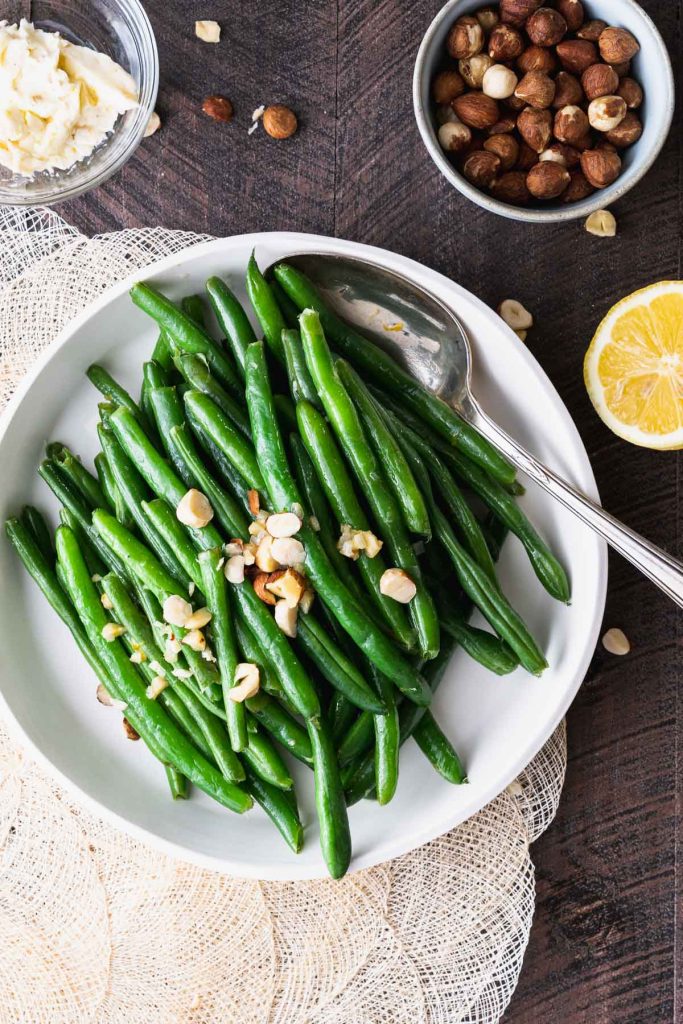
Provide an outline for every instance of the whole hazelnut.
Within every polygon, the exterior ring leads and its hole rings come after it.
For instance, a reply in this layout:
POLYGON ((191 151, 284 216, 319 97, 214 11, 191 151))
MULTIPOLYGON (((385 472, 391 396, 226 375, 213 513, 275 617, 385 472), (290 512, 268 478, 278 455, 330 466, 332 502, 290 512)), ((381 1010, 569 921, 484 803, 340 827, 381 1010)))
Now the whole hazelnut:
POLYGON ((501 166, 501 160, 497 154, 483 150, 471 154, 466 160, 463 167, 463 173, 467 180, 478 187, 488 189, 496 178, 501 166))
POLYGON ((542 7, 528 19, 525 27, 527 34, 533 44, 548 47, 558 44, 564 37, 567 31, 567 23, 560 13, 552 8, 542 7))
POLYGON ((617 127, 609 131, 606 136, 609 143, 619 148, 625 148, 635 143, 641 137, 643 130, 642 124, 637 114, 629 110, 617 127))
POLYGON ((578 38, 597 43, 601 34, 607 27, 607 23, 599 19, 593 19, 585 22, 577 32, 578 38))
POLYGON ((614 70, 617 74, 620 79, 630 74, 631 66, 631 61, 623 61, 625 62, 615 63, 611 64, 614 70))
POLYGON ((530 46, 521 54, 517 61, 517 66, 524 74, 534 71, 539 71, 549 73, 555 69, 556 63, 553 52, 548 48, 537 46, 530 46))
POLYGON ((589 183, 596 188, 601 189, 606 187, 613 183, 619 175, 621 170, 621 160, 618 154, 614 151, 602 148, 603 149, 591 149, 584 152, 581 157, 581 169, 589 183))
POLYGON ((578 105, 582 103, 584 99, 584 95, 582 87, 578 79, 573 75, 565 71, 560 71, 555 79, 555 96, 552 104, 555 108, 559 109, 565 106, 578 105))
POLYGON ((585 137, 589 130, 589 121, 585 112, 577 106, 571 105, 563 108, 556 113, 554 121, 554 135, 558 141, 571 145, 576 145, 585 137))
POLYGON ((638 82, 631 78, 626 77, 622 78, 616 91, 617 95, 624 99, 629 109, 634 110, 639 108, 643 101, 643 91, 638 82))
POLYGON ((463 161, 472 153, 482 151, 484 147, 484 142, 485 140, 479 133, 473 134, 471 140, 461 155, 461 160, 463 161))
POLYGON ((290 137, 297 131, 298 123, 296 116, 292 110, 285 106, 280 104, 268 106, 264 112, 262 120, 264 129, 269 136, 276 139, 285 139, 290 137))
POLYGON ((458 122, 459 120, 452 108, 450 104, 442 104, 437 105, 435 114, 437 123, 440 126, 449 122, 458 122))
POLYGON ((540 109, 547 109, 551 104, 555 94, 555 83, 546 73, 539 71, 531 71, 526 74, 518 84, 515 90, 515 96, 523 100, 531 106, 540 109))
POLYGON ((496 62, 504 63, 516 60, 521 54, 525 47, 523 37, 517 29, 506 24, 501 24, 494 28, 489 38, 488 51, 491 58, 496 62))
POLYGON ((505 172, 512 170, 516 166, 519 155, 519 144, 515 138, 510 134, 491 135, 484 143, 484 149, 495 154, 500 158, 501 170, 505 172))
POLYGON ((456 98, 452 104, 454 110, 463 123, 472 128, 483 130, 489 128, 499 120, 499 107, 495 99, 482 93, 472 92, 456 98))
POLYGON ((584 21, 585 13, 581 0, 557 0, 556 9, 566 21, 569 32, 575 32, 580 28, 584 21))
POLYGON ((526 183, 526 172, 522 171, 513 171, 502 174, 491 186, 491 191, 495 198, 503 202, 515 205, 524 205, 529 201, 530 195, 526 183))
POLYGON ((565 191, 562 195, 561 200, 564 203, 576 202, 588 197, 594 192, 594 188, 587 180, 582 170, 576 169, 570 171, 570 181, 565 191))
POLYGON ((472 134, 469 128, 457 119, 455 121, 447 122, 440 127, 438 133, 438 139, 441 146, 444 151, 452 153, 460 153, 464 151, 472 139, 472 134))
POLYGON ((484 74, 482 85, 482 89, 484 94, 495 99, 505 99, 514 93, 518 82, 517 76, 511 69, 502 64, 493 64, 484 74))
POLYGON ((218 95, 214 95, 206 97, 202 104, 202 109, 205 114, 217 121, 225 123, 229 122, 233 116, 233 106, 230 100, 225 97, 218 95))
POLYGON ((636 38, 626 29, 614 27, 608 27, 601 33, 598 43, 601 56, 606 63, 613 64, 619 64, 631 60, 638 52, 640 48, 636 38))
POLYGON ((524 100, 520 100, 514 94, 502 102, 507 108, 516 114, 520 113, 525 108, 526 104, 524 100))
POLYGON ((487 54, 481 53, 473 57, 460 60, 458 65, 460 74, 469 87, 473 89, 481 89, 483 78, 485 73, 493 64, 492 60, 487 54))
POLYGON ((500 21, 499 13, 496 8, 490 6, 483 8, 476 12, 477 19, 485 34, 487 36, 500 21))
POLYGON ((576 74, 581 74, 591 65, 599 61, 598 49, 592 41, 577 39, 570 40, 564 40, 557 45, 556 53, 564 70, 576 74))
POLYGON ((498 121, 487 130, 490 136, 510 133, 514 131, 516 127, 517 119, 516 115, 511 112, 509 114, 501 116, 500 120, 498 121))
POLYGON ((456 21, 449 32, 446 43, 449 54, 456 59, 462 59, 474 56, 482 51, 485 42, 483 30, 476 17, 470 16, 463 16, 456 21))
POLYGON ((454 70, 445 70, 436 75, 432 84, 432 92, 434 100, 437 104, 447 104, 465 91, 465 84, 460 74, 454 70))
POLYGON ((519 147, 519 153, 516 166, 517 170, 527 172, 539 161, 539 156, 537 152, 529 146, 526 142, 522 141, 519 147))
POLYGON ((513 25, 517 27, 522 27, 529 17, 542 6, 543 0, 500 0, 500 15, 503 22, 513 25))
POLYGON ((584 71, 581 82, 586 98, 591 101, 600 97, 616 93, 619 83, 619 79, 613 68, 606 64, 600 63, 591 66, 584 71))
POLYGON ((552 114, 547 110, 538 110, 527 106, 518 117, 517 125, 519 133, 532 150, 539 153, 546 149, 550 142, 552 134, 552 114))
POLYGON ((533 197, 544 200, 550 200, 559 197, 567 187, 570 181, 570 175, 566 168, 556 162, 550 161, 538 162, 528 173, 526 181, 527 187, 533 197))
POLYGON ((538 156, 539 162, 549 161, 560 163, 561 165, 571 169, 578 166, 580 162, 580 152, 573 147, 559 142, 554 142, 538 156))
POLYGON ((602 132, 609 132, 616 128, 626 116, 627 110, 626 102, 620 97, 616 95, 606 95, 592 101, 588 108, 588 117, 591 127, 602 132))

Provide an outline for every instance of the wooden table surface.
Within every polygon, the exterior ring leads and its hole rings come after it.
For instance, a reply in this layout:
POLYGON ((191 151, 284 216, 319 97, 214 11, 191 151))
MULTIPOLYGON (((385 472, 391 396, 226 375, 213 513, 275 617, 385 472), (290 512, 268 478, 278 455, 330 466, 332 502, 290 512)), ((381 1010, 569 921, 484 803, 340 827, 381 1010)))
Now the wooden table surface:
MULTIPOLYGON (((681 456, 641 450, 617 439, 597 420, 582 381, 582 356, 600 318, 617 298, 654 280, 681 277, 681 176, 680 123, 648 178, 613 208, 620 227, 616 240, 589 237, 579 222, 563 226, 525 226, 490 215, 461 197, 438 173, 422 146, 411 112, 411 75, 418 45, 441 0, 260 0, 255 4, 210 0, 194 6, 179 0, 148 0, 146 5, 157 36, 161 59, 160 133, 144 142, 122 173, 99 190, 62 206, 58 212, 87 233, 154 224, 222 235, 256 230, 297 229, 359 240, 401 252, 443 272, 494 306, 505 297, 519 298, 535 315, 536 325, 527 342, 566 402, 588 448, 605 506, 659 544, 681 555, 681 456), (247 131, 253 109, 263 102, 286 102, 300 115, 300 134, 284 143, 247 131), (201 112, 202 99, 213 92, 230 96, 237 114, 229 126, 210 122, 201 112), (216 18, 224 27, 222 44, 210 47, 194 39, 193 17, 216 18)), ((538 885, 538 909, 520 983, 504 1020, 515 1023, 668 1024, 674 1020, 681 934, 675 911, 680 872, 676 846, 681 780, 677 763, 681 618, 672 605, 620 559, 612 557, 605 626, 622 626, 634 645, 630 656, 619 660, 598 649, 584 685, 568 717, 569 761, 567 780, 557 820, 533 849, 538 885)), ((666 39, 680 74, 681 12, 679 0, 642 0, 666 39)))

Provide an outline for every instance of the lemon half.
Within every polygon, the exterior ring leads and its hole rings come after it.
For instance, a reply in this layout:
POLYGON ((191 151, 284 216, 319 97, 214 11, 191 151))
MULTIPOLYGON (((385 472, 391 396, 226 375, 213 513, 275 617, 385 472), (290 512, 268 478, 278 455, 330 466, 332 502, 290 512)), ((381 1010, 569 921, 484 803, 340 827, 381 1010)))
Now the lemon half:
POLYGON ((615 305, 601 323, 588 349, 584 364, 584 379, 591 400, 599 416, 612 431, 631 443, 654 449, 678 449, 683 447, 683 281, 669 281, 654 284, 635 292, 615 305))

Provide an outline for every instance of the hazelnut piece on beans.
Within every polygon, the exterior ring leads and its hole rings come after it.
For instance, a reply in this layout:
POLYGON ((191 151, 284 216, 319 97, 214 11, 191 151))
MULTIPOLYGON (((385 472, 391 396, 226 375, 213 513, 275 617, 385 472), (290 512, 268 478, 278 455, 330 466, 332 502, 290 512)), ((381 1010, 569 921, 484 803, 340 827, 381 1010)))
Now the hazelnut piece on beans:
POLYGON ((570 181, 570 175, 566 168, 560 164, 552 161, 538 162, 527 174, 527 187, 532 196, 539 199, 548 200, 558 198, 567 187, 570 181))
POLYGON ((496 100, 482 93, 466 93, 453 101, 453 108, 462 122, 472 128, 483 130, 495 124, 499 119, 499 108, 496 100))
POLYGON ((555 95, 555 83, 545 72, 537 71, 531 71, 526 74, 518 84, 515 90, 515 96, 523 100, 531 106, 541 110, 550 107, 555 95))
POLYGON ((605 21, 598 19, 592 19, 587 21, 578 29, 577 33, 578 39, 586 40, 597 43, 603 31, 608 27, 605 21))
POLYGON ((447 122, 440 127, 438 133, 438 139, 441 146, 444 151, 454 153, 462 153, 472 140, 472 134, 469 128, 458 120, 456 115, 456 120, 453 122, 447 122))
POLYGON ((491 191, 495 198, 503 202, 515 205, 524 205, 529 201, 530 195, 526 183, 526 172, 522 171, 511 171, 504 174, 494 182, 491 187, 491 191))
POLYGON ((473 89, 481 89, 483 79, 486 72, 493 64, 493 60, 487 54, 481 53, 471 58, 463 59, 459 61, 459 70, 462 77, 469 87, 473 89))
POLYGON ((590 125, 595 129, 602 132, 609 132, 616 128, 623 120, 627 112, 626 102, 621 97, 614 95, 606 95, 592 101, 588 108, 588 117, 590 125))
POLYGON ((574 74, 581 74, 591 65, 599 62, 599 56, 597 47, 592 41, 577 39, 564 40, 557 45, 556 53, 564 70, 574 74))
POLYGON ((567 23, 560 13, 555 9, 547 7, 542 7, 528 19, 525 29, 533 44, 546 47, 555 46, 563 39, 567 31, 567 23))
POLYGON ((556 112, 554 123, 554 134, 558 141, 572 145, 576 145, 585 137, 589 130, 589 118, 579 106, 569 105, 556 112))
POLYGON ((546 110, 539 110, 529 107, 520 113, 517 123, 518 130, 526 143, 538 154, 546 149, 550 142, 552 134, 552 114, 546 110))
POLYGON ((463 165, 463 174, 471 183, 481 188, 489 188, 496 178, 501 166, 500 157, 494 153, 484 150, 470 154, 463 165))
POLYGON ((584 21, 585 13, 581 0, 557 0, 556 8, 565 20, 569 32, 575 32, 580 28, 584 21))
POLYGON ((486 72, 483 77, 482 88, 484 94, 495 99, 505 99, 512 95, 515 91, 518 81, 517 77, 511 69, 502 64, 493 64, 486 72))
POLYGON ((621 79, 615 93, 625 100, 627 107, 631 110, 637 109, 642 105, 643 99, 643 91, 638 82, 631 78, 626 77, 621 79))
POLYGON ((574 169, 569 172, 570 176, 570 181, 565 191, 561 197, 561 202, 566 203, 577 202, 586 198, 594 192, 594 188, 588 181, 583 173, 581 169, 574 169))
POLYGON ((618 75, 610 65, 600 63, 591 66, 583 72, 581 83, 587 99, 591 101, 600 97, 616 93, 619 85, 618 75))
POLYGON ((614 27, 608 27, 601 34, 598 41, 600 53, 604 61, 609 64, 619 64, 631 60, 639 51, 640 47, 634 36, 626 29, 614 27))
POLYGON ((541 7, 543 0, 500 0, 500 17, 503 22, 518 27, 522 27, 530 16, 534 13, 541 7))
POLYGON ((483 30, 476 17, 470 16, 463 16, 455 22, 448 35, 446 44, 449 54, 456 59, 462 59, 474 56, 482 51, 485 42, 483 30))
POLYGON ((579 105, 584 99, 584 95, 583 90, 578 78, 566 71, 560 71, 555 79, 555 94, 552 105, 557 109, 567 106, 579 105))
POLYGON ((525 49, 524 39, 519 31, 509 25, 501 24, 494 28, 489 38, 488 52, 493 61, 504 63, 516 60, 525 49))
POLYGON ((617 152, 610 149, 603 148, 587 150, 581 154, 581 169, 590 184, 599 189, 605 188, 615 181, 621 170, 621 160, 617 152))
POLYGON ((447 70, 439 73, 435 78, 432 85, 432 90, 434 101, 438 104, 448 104, 455 98, 463 93, 465 89, 465 84, 460 74, 454 70, 447 70))
POLYGON ((549 73, 555 69, 556 65, 556 61, 553 53, 551 49, 534 45, 527 48, 520 56, 517 61, 518 68, 525 74, 532 71, 539 71, 549 73))
POLYGON ((519 144, 512 134, 499 134, 490 136, 484 143, 484 150, 494 153, 500 158, 501 170, 505 172, 512 170, 516 166, 519 155, 519 144))
POLYGON ((617 127, 607 132, 606 137, 609 143, 619 148, 625 148, 635 143, 641 137, 643 130, 642 124, 637 114, 629 110, 617 127))

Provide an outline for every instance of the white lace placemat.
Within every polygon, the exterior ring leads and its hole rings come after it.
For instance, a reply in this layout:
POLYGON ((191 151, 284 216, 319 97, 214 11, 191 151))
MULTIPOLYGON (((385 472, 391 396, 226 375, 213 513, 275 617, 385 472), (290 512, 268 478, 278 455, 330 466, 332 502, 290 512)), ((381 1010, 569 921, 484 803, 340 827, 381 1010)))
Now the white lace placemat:
MULTIPOLYGON (((0 1019, 6 1024, 384 1024, 495 1024, 515 989, 534 913, 534 874, 529 847, 555 816, 567 761, 564 723, 510 788, 475 816, 445 836, 403 857, 336 882, 270 883, 236 880, 169 858, 105 824, 78 805, 23 753, 0 726, 0 1019)), ((0 410, 41 349, 98 293, 136 268, 204 239, 193 234, 161 229, 128 230, 88 239, 48 210, 0 209, 0 410)))

